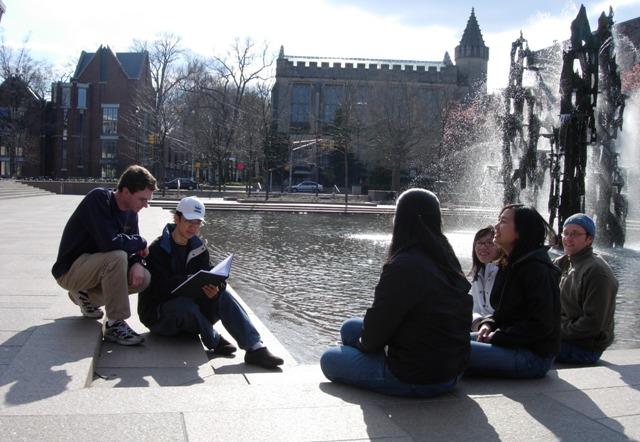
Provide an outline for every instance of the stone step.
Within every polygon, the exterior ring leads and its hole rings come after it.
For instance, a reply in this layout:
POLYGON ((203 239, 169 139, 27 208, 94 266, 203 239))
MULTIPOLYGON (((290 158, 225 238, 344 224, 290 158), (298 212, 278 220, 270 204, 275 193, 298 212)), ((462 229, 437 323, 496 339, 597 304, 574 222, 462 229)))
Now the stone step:
POLYGON ((29 197, 47 195, 54 195, 51 192, 11 180, 0 180, 0 199, 8 199, 29 197))

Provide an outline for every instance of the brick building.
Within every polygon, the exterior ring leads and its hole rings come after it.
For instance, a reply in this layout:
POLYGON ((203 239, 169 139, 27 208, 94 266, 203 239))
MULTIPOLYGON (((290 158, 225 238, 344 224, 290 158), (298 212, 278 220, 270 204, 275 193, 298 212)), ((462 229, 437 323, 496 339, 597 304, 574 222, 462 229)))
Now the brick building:
POLYGON ((47 105, 44 99, 40 97, 21 79, 17 77, 10 77, 0 84, 0 177, 16 177, 45 175, 46 153, 46 131, 47 105))
POLYGON ((47 174, 56 178, 78 177, 115 178, 128 166, 135 163, 149 166, 153 163, 151 144, 151 123, 149 115, 144 109, 149 109, 148 104, 153 95, 147 52, 131 53, 113 53, 108 46, 101 46, 95 53, 82 52, 71 81, 54 83, 52 91, 52 104, 55 124, 52 136, 52 169, 47 174))

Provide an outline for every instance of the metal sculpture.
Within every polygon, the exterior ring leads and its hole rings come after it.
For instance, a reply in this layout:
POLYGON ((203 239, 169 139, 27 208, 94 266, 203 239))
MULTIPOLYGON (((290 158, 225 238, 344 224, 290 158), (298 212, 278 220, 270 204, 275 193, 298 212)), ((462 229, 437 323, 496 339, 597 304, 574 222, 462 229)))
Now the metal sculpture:
MULTIPOLYGON (((538 140, 540 136, 541 122, 537 114, 539 104, 535 89, 523 87, 523 75, 525 70, 537 72, 539 68, 535 65, 535 55, 528 47, 527 42, 521 33, 520 37, 511 44, 509 83, 505 91, 504 101, 505 105, 502 124, 503 134, 503 161, 502 168, 504 188, 504 205, 520 202, 520 192, 528 186, 533 187, 533 200, 535 205, 538 192, 544 178, 545 164, 544 155, 540 155, 537 149, 538 140), (518 166, 514 168, 514 159, 518 166)), ((544 93, 544 88, 540 86, 542 79, 538 74, 539 89, 544 93)))
POLYGON ((571 26, 571 38, 568 49, 563 52, 563 64, 560 79, 560 122, 555 155, 551 167, 552 171, 560 166, 563 173, 556 186, 552 186, 552 192, 549 199, 550 209, 549 221, 552 226, 557 214, 558 232, 562 229, 564 221, 571 215, 578 212, 584 212, 585 198, 585 183, 587 160, 587 144, 597 141, 594 112, 597 103, 598 87, 598 53, 600 45, 597 38, 591 32, 585 9, 583 5, 571 26))
POLYGON ((610 7, 609 16, 602 13, 599 19, 596 35, 600 43, 599 60, 600 99, 597 111, 596 125, 600 144, 594 153, 592 163, 595 169, 594 183, 595 191, 590 193, 595 199, 593 206, 595 210, 599 244, 610 247, 615 246, 620 247, 624 246, 626 230, 627 201, 622 192, 625 183, 623 173, 618 163, 619 154, 616 150, 615 140, 617 139, 618 131, 622 129, 625 98, 621 90, 621 81, 616 58, 614 39, 612 35, 613 19, 613 11, 610 7))

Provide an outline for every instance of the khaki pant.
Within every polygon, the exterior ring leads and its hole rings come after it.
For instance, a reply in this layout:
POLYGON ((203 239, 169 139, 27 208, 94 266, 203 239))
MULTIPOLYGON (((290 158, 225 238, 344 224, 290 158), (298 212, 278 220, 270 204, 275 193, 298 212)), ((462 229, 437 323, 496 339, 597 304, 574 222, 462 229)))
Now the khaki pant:
POLYGON ((105 306, 106 313, 108 320, 123 320, 129 318, 131 314, 128 295, 142 291, 149 285, 151 276, 149 272, 145 269, 143 282, 141 286, 134 287, 128 285, 128 260, 126 252, 119 250, 104 253, 84 254, 76 259, 67 273, 57 279, 57 283, 63 288, 70 291, 83 291, 87 293, 91 302, 99 306, 105 306))

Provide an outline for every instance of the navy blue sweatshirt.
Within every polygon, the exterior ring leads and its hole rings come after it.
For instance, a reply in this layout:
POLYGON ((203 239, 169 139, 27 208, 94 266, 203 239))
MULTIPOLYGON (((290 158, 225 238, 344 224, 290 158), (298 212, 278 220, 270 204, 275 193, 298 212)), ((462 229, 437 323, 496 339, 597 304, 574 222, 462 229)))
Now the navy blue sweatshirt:
POLYGON ((86 253, 102 253, 117 250, 124 250, 130 257, 130 263, 141 260, 135 254, 146 247, 146 240, 139 235, 137 214, 132 211, 123 211, 118 208, 114 191, 109 189, 95 188, 87 194, 70 217, 63 231, 56 262, 52 268, 52 274, 57 279, 66 273, 78 257, 86 253))

